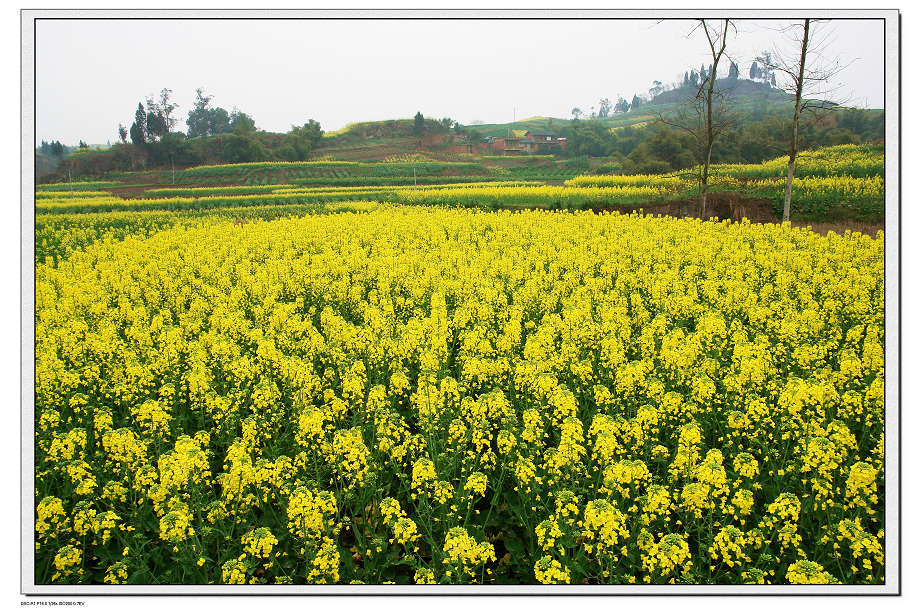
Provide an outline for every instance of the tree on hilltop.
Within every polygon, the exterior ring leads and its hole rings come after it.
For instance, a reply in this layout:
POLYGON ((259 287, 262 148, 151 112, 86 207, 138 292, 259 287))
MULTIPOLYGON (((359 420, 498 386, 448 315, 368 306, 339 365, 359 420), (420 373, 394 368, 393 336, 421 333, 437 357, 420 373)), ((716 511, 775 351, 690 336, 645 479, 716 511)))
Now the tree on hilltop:
POLYGON ((739 78, 739 68, 735 61, 731 61, 728 74, 728 79, 735 80, 739 78))
POLYGON ((164 87, 160 93, 159 107, 164 127, 164 135, 172 132, 177 120, 172 114, 175 109, 178 108, 178 104, 172 102, 171 98, 173 91, 164 87))
POLYGON ((233 133, 240 135, 241 134, 247 134, 258 131, 254 119, 249 115, 234 107, 234 108, 229 117, 229 125, 233 133))
POLYGON ((186 122, 188 126, 188 138, 227 133, 231 131, 230 120, 230 114, 222 107, 211 108, 210 103, 214 97, 203 94, 202 88, 197 88, 196 93, 196 101, 194 107, 188 114, 186 122))
POLYGON ((323 135, 323 131, 319 123, 312 119, 301 126, 292 126, 291 131, 286 135, 278 154, 284 159, 290 161, 304 161, 308 159, 311 153, 320 143, 323 135))
POLYGON ((598 117, 604 118, 608 117, 612 108, 612 104, 608 98, 602 98, 599 103, 599 108, 597 113, 598 117))

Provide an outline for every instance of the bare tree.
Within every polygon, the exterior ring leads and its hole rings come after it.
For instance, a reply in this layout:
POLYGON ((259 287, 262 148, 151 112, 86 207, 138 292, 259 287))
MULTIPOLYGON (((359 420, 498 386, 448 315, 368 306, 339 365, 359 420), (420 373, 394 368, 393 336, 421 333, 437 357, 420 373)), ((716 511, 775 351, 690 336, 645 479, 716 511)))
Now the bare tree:
POLYGON ((712 150, 716 135, 713 123, 713 98, 716 82, 719 62, 725 52, 728 31, 730 24, 730 19, 725 19, 720 33, 718 29, 712 30, 705 20, 701 19, 700 26, 705 34, 709 45, 713 61, 707 76, 700 85, 701 91, 705 85, 706 91, 705 111, 706 115, 706 146, 701 180, 700 197, 700 217, 705 218, 709 172, 712 150))
POLYGON ((839 105, 830 101, 831 91, 828 86, 832 78, 844 68, 837 60, 827 61, 823 55, 827 39, 816 39, 811 27, 815 20, 805 18, 802 24, 793 24, 780 30, 798 44, 799 52, 795 57, 786 56, 778 49, 774 49, 773 53, 764 52, 757 60, 770 70, 781 73, 787 80, 783 89, 795 96, 791 140, 788 153, 789 157, 788 161, 782 222, 790 221, 792 188, 795 174, 795 163, 798 152, 798 132, 800 117, 804 111, 816 112, 833 108, 839 105))
POLYGON ((701 28, 704 33, 712 56, 712 63, 710 69, 701 75, 694 94, 687 99, 673 115, 658 114, 658 120, 665 124, 682 130, 690 135, 696 143, 697 159, 700 166, 699 175, 700 194, 699 211, 700 218, 705 218, 709 183, 709 172, 714 144, 718 137, 733 123, 735 118, 730 109, 730 101, 726 92, 718 87, 717 80, 719 62, 723 57, 727 57, 726 48, 729 29, 735 30, 734 24, 728 19, 723 19, 720 27, 714 27, 701 18, 690 34, 701 28))

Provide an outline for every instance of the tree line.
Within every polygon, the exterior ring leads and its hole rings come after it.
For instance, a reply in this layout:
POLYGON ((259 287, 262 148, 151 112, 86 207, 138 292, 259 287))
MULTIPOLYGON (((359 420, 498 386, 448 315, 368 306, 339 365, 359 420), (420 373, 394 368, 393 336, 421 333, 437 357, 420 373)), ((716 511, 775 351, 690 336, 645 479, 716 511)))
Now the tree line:
POLYGON ((323 131, 320 124, 312 119, 301 125, 295 125, 285 134, 266 133, 258 128, 253 117, 235 107, 229 111, 213 104, 214 97, 198 87, 193 108, 188 111, 186 119, 187 132, 178 131, 179 106, 174 100, 172 90, 164 87, 156 97, 150 95, 137 104, 130 127, 119 122, 117 129, 118 142, 107 150, 95 152, 92 156, 67 157, 73 150, 56 141, 42 144, 35 152, 56 160, 57 164, 43 164, 44 169, 71 170, 76 174, 98 175, 106 172, 178 167, 212 163, 231 163, 273 160, 306 161, 322 139, 323 131))

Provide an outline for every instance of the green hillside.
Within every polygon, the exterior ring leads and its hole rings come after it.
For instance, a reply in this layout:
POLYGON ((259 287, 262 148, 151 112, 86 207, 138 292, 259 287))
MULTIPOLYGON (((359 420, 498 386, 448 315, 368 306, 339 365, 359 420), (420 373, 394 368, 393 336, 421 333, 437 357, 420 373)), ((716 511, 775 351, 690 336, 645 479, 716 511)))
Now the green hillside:
MULTIPOLYGON (((689 86, 665 91, 625 112, 588 118, 531 117, 508 123, 461 125, 447 118, 411 118, 352 123, 337 131, 321 134, 318 124, 316 138, 300 157, 290 158, 292 135, 260 131, 253 127, 248 131, 188 138, 182 134, 171 134, 169 139, 140 147, 119 143, 106 150, 84 150, 49 158, 51 143, 36 149, 37 178, 55 182, 69 177, 104 177, 123 172, 162 172, 197 166, 245 162, 297 160, 368 162, 444 161, 469 162, 474 159, 493 167, 553 165, 552 156, 503 157, 503 144, 489 145, 489 139, 534 130, 551 131, 566 139, 566 145, 535 153, 553 154, 559 161, 578 161, 578 172, 601 166, 604 172, 657 173, 683 168, 694 163, 693 144, 690 137, 657 121, 673 113, 697 92, 695 87, 689 86)), ((726 92, 735 123, 721 136, 713 155, 714 163, 758 163, 786 150, 792 107, 791 95, 761 82, 728 78, 718 80, 719 90, 726 92)), ((880 142, 884 135, 884 111, 840 107, 822 116, 805 115, 800 130, 800 147, 811 147, 880 142)), ((567 179, 573 169, 564 168, 558 180, 567 179)), ((543 170, 539 179, 553 179, 543 170)))
MULTIPOLYGON (((763 83, 742 79, 725 79, 717 80, 718 89, 728 97, 732 110, 750 120, 760 120, 769 115, 785 111, 792 111, 792 96, 783 91, 763 83)), ((592 121, 613 129, 629 126, 640 127, 656 119, 659 115, 672 113, 696 92, 695 88, 684 87, 665 91, 650 100, 643 103, 639 108, 623 113, 617 113, 604 117, 582 117, 580 121, 592 121)), ((487 137, 507 136, 510 130, 544 130, 559 131, 572 124, 572 118, 546 117, 532 117, 513 122, 471 125, 465 127, 473 129, 487 137)))

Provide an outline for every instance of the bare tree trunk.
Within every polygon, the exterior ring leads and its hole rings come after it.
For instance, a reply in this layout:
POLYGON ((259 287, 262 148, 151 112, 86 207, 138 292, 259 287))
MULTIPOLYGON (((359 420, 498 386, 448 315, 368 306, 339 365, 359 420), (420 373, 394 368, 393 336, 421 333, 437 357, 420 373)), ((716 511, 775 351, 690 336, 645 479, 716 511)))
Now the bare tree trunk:
POLYGON ((798 76, 796 83, 796 92, 792 131, 792 138, 787 169, 787 177, 785 189, 783 215, 782 222, 790 222, 791 206, 791 194, 795 171, 795 161, 797 153, 797 139, 798 127, 801 110, 801 104, 807 48, 808 42, 810 19, 805 19, 798 76))
MULTIPOLYGON (((713 145, 711 118, 711 105, 710 105, 708 114, 708 143, 702 177, 700 200, 700 218, 705 220, 707 201, 709 170, 713 145)), ((711 91, 710 93, 710 101, 711 99, 711 91)))
POLYGON ((707 144, 702 175, 700 194, 700 218, 705 220, 707 199, 709 171, 714 140, 714 134, 712 120, 712 101, 719 61, 725 50, 729 20, 726 18, 721 38, 721 46, 717 53, 714 43, 704 20, 701 21, 712 52, 713 62, 708 79, 708 84, 706 102, 706 128, 707 144))

